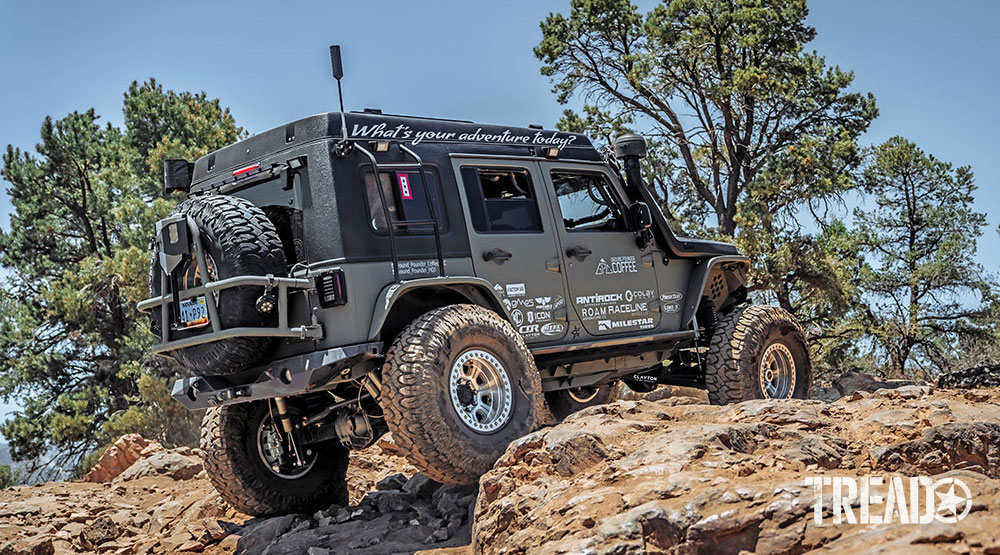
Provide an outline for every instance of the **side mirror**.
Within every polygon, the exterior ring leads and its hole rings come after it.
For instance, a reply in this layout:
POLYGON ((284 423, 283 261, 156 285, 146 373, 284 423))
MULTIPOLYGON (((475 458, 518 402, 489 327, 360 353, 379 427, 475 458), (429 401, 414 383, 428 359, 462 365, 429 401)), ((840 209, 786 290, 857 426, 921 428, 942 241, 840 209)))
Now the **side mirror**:
POLYGON ((164 188, 166 192, 179 191, 188 191, 191 186, 193 174, 193 168, 194 164, 182 159, 168 159, 164 161, 164 188))
POLYGON ((636 231, 644 231, 651 227, 652 223, 652 215, 649 206, 644 202, 635 202, 630 208, 631 218, 636 231))

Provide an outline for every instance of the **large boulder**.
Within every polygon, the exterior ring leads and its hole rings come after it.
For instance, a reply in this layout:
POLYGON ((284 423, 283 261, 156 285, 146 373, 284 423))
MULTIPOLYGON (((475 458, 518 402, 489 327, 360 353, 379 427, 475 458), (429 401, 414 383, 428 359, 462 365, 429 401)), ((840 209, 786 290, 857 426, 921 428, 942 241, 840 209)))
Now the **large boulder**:
POLYGON ((980 366, 943 374, 939 377, 938 384, 939 387, 965 389, 995 387, 1000 387, 1000 364, 980 366))
POLYGON ((856 372, 846 372, 832 381, 832 385, 839 391, 841 396, 847 396, 859 391, 870 392, 874 392, 880 389, 893 389, 909 385, 925 385, 923 381, 897 379, 889 380, 883 380, 877 377, 856 372))
POLYGON ((195 477, 203 468, 201 460, 189 449, 182 449, 167 451, 160 451, 138 461, 124 471, 116 478, 115 482, 130 480, 148 476, 166 476, 178 480, 186 480, 195 477))
POLYGON ((913 544, 946 544, 957 552, 976 552, 978 546, 1000 549, 994 514, 989 510, 974 510, 948 535, 895 520, 872 534, 868 526, 832 527, 828 511, 823 526, 813 523, 814 492, 806 480, 826 476, 861 476, 894 473, 960 478, 975 493, 977 506, 995 507, 1000 501, 996 479, 1000 472, 1000 391, 988 391, 979 397, 914 385, 886 389, 885 382, 863 380, 877 391, 869 394, 861 390, 831 403, 814 400, 755 400, 728 406, 678 404, 673 401, 623 401, 582 410, 556 426, 542 429, 512 443, 481 481, 473 525, 473 550, 484 555, 509 552, 512 546, 525 553, 800 553, 823 548, 838 552, 867 552, 891 544, 887 552, 910 552, 913 544))
POLYGON ((158 441, 146 439, 139 434, 132 433, 122 436, 111 445, 102 455, 94 466, 84 477, 84 481, 102 483, 111 481, 135 463, 137 460, 163 450, 163 446, 158 441))

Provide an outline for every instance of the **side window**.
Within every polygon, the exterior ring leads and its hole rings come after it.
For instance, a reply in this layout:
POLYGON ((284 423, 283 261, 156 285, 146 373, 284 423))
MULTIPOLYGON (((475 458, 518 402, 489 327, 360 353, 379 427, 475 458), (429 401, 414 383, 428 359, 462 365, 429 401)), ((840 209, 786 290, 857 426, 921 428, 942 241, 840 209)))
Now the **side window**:
POLYGON ((604 175, 592 173, 573 172, 562 170, 555 170, 550 173, 566 231, 626 231, 625 222, 618 204, 604 175))
MULTIPOLYGON (((419 171, 393 170, 379 172, 379 184, 385 197, 387 210, 392 221, 411 221, 431 219, 425 196, 428 190, 424 185, 419 171)), ((373 172, 369 170, 363 173, 369 211, 369 220, 374 230, 384 233, 388 231, 385 215, 373 172)), ((431 172, 425 171, 431 186, 431 198, 434 203, 435 211, 444 232, 445 230, 443 209, 433 186, 434 178, 431 172)), ((426 226, 406 226, 396 227, 399 233, 433 233, 433 227, 426 226)))
POLYGON ((534 193, 529 173, 526 169, 500 168, 462 167, 461 171, 463 183, 468 197, 470 214, 474 229, 481 233, 500 232, 517 232, 532 233, 543 232, 536 197, 534 193))

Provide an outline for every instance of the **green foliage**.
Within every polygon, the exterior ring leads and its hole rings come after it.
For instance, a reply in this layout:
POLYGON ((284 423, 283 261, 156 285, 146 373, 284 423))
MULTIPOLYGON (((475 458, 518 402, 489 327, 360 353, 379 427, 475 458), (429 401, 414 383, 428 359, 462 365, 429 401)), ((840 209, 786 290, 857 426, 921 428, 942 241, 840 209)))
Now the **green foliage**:
POLYGON ((4 489, 12 487, 16 484, 16 479, 12 470, 9 465, 0 465, 0 489, 4 489))
POLYGON ((850 172, 862 161, 857 139, 878 113, 872 95, 848 92, 853 74, 827 65, 819 54, 803 50, 816 34, 805 22, 808 11, 803 0, 666 0, 644 16, 629 0, 572 0, 569 15, 551 14, 541 24, 542 40, 534 49, 561 103, 577 96, 586 101, 589 119, 568 112, 562 123, 585 128, 611 121, 635 127, 659 146, 660 166, 647 169, 657 190, 670 193, 669 205, 680 209, 674 219, 706 235, 735 239, 754 261, 754 289, 802 319, 814 338, 831 339, 818 330, 830 328, 851 306, 858 258, 843 226, 834 222, 815 234, 804 227, 805 213, 824 223, 844 192, 856 187, 850 172))
POLYGON ((861 248, 867 258, 859 277, 867 307, 858 316, 859 323, 886 360, 891 376, 935 376, 937 368, 950 366, 954 351, 970 353, 996 344, 997 300, 995 296, 996 285, 975 260, 976 242, 986 224, 985 215, 973 209, 974 178, 969 166, 956 167, 925 153, 914 144, 900 137, 895 137, 875 148, 872 161, 864 171, 863 182, 872 202, 855 211, 861 248))
POLYGON ((0 232, 0 263, 10 274, 0 319, 0 396, 21 399, 24 409, 0 426, 15 460, 38 460, 54 447, 59 454, 52 465, 67 466, 120 433, 136 430, 172 443, 190 443, 194 415, 179 414, 165 392, 165 378, 178 369, 147 354, 152 337, 134 307, 148 292, 149 236, 153 223, 168 213, 177 199, 164 196, 160 184, 162 159, 175 156, 195 157, 233 142, 243 135, 228 111, 202 93, 173 93, 152 81, 132 84, 124 96, 125 128, 102 125, 93 109, 44 120, 35 154, 8 146, 3 158, 2 176, 11 183, 8 193, 14 208, 8 232, 0 232))

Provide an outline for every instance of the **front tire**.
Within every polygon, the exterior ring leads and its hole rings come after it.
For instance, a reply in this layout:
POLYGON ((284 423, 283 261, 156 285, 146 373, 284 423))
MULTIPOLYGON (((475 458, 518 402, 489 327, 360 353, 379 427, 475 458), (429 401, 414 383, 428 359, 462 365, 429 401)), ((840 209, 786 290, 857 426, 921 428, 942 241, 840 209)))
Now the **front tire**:
POLYGON ((208 409, 202 424, 200 445, 204 453, 204 465, 210 480, 224 500, 243 513, 254 516, 263 516, 308 512, 334 504, 346 505, 348 501, 346 474, 349 458, 348 450, 335 440, 300 448, 304 463, 303 467, 294 467, 290 453, 286 453, 287 443, 281 441, 280 425, 274 427, 267 401, 257 401, 208 409))
POLYGON ((436 481, 454 484, 471 484, 488 471, 511 442, 538 428, 544 409, 540 378, 532 356, 521 337, 511 325, 494 312, 475 305, 453 305, 431 311, 412 322, 395 340, 388 354, 382 377, 383 386, 381 404, 394 439, 412 464, 436 481))
POLYGON ((804 333, 792 316, 784 309, 763 305, 744 305, 734 310, 723 318, 712 337, 706 359, 706 387, 711 404, 721 405, 753 399, 766 399, 807 398, 812 384, 812 369, 804 333))

